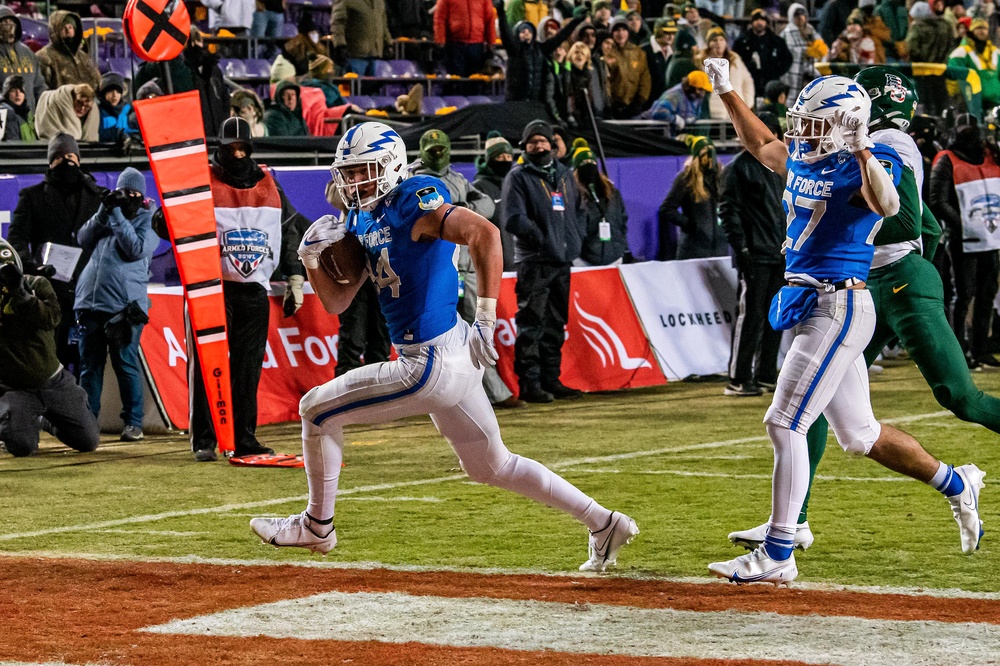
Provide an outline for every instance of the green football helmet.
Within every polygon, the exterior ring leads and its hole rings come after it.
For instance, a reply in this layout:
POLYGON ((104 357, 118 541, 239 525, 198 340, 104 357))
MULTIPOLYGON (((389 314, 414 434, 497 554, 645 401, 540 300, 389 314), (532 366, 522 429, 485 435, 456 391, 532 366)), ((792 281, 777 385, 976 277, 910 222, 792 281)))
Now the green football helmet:
POLYGON ((862 69, 853 79, 864 88, 872 100, 870 119, 868 125, 870 130, 889 129, 897 129, 906 132, 915 113, 918 102, 918 97, 911 79, 893 68, 882 66, 873 66, 862 69))

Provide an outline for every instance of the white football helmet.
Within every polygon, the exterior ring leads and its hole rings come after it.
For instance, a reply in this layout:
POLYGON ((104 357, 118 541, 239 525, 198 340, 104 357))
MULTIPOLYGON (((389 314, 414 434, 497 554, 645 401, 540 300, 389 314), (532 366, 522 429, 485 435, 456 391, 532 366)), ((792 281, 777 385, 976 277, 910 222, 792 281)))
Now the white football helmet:
POLYGON ((351 209, 371 211, 377 203, 403 180, 406 174, 407 159, 405 145, 398 133, 387 125, 377 122, 364 122, 349 129, 339 142, 331 169, 334 183, 343 202, 351 209), (343 170, 361 166, 367 166, 367 177, 360 179, 345 177, 343 170), (361 198, 360 189, 371 183, 375 183, 375 193, 361 198))
POLYGON ((861 117, 867 125, 871 111, 871 100, 867 92, 856 82, 849 78, 841 76, 823 76, 812 81, 800 93, 793 106, 787 111, 787 129, 785 136, 790 142, 790 154, 792 159, 807 162, 813 162, 847 148, 839 127, 835 120, 837 111, 848 112, 861 117))

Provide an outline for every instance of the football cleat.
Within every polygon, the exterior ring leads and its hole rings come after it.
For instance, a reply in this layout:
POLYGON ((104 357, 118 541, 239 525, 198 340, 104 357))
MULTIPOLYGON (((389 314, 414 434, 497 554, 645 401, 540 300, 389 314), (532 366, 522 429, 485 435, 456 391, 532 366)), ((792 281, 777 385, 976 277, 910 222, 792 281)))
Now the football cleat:
POLYGON ((984 533, 978 507, 979 494, 984 485, 983 480, 986 474, 973 464, 969 464, 954 468, 954 472, 962 478, 965 487, 962 492, 948 499, 952 507, 954 517, 959 526, 963 553, 972 554, 978 549, 980 540, 984 533))
POLYGON ((305 512, 284 518, 255 518, 250 521, 250 528, 264 542, 277 547, 299 547, 325 555, 337 545, 336 530, 331 526, 331 532, 325 536, 320 536, 313 532, 309 525, 309 516, 305 512))
MULTIPOLYGON (((757 527, 742 531, 731 532, 727 538, 735 545, 744 547, 749 550, 756 550, 764 541, 769 523, 765 522, 757 527)), ((810 547, 815 539, 807 522, 797 525, 793 546, 804 551, 810 547)))
POLYGON ((728 561, 712 563, 708 565, 709 571, 718 576, 740 584, 747 583, 763 582, 772 583, 777 586, 789 583, 795 579, 798 573, 793 554, 785 561, 770 559, 763 546, 749 553, 728 561))
POLYGON ((637 525, 631 518, 619 512, 612 512, 608 525, 597 532, 590 532, 589 541, 589 559, 579 567, 580 571, 604 572, 607 566, 616 564, 616 558, 620 549, 631 541, 639 532, 637 525))

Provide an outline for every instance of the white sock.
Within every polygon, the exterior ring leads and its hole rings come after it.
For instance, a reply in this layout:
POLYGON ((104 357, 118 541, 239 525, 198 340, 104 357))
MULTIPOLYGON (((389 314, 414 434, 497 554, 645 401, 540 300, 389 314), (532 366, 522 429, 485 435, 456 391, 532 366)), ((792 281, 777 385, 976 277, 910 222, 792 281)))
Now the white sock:
POLYGON ((343 431, 341 427, 322 429, 307 421, 303 421, 303 454, 309 490, 309 499, 306 511, 309 516, 318 521, 325 521, 333 518, 337 491, 343 456, 343 431))

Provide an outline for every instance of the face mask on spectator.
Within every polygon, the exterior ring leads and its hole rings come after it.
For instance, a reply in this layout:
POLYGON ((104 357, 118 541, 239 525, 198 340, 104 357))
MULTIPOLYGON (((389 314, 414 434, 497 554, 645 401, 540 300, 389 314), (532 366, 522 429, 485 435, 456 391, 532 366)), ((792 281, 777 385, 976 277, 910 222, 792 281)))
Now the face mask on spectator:
POLYGON ((597 164, 591 162, 587 162, 580 165, 577 169, 580 181, 586 185, 597 184, 599 177, 599 170, 597 164))
POLYGON ((524 155, 527 160, 536 166, 544 167, 550 164, 554 153, 550 150, 547 151, 525 152, 524 155))
POLYGON ((249 177, 254 171, 256 164, 248 154, 241 158, 235 158, 229 146, 221 146, 218 151, 217 156, 217 160, 220 166, 230 175, 237 179, 244 179, 249 177))
POLYGON ((512 161, 508 160, 493 160, 488 162, 488 166, 493 172, 495 174, 500 177, 505 177, 512 167, 512 161))
POLYGON ((57 182, 67 185, 76 185, 82 180, 82 174, 78 165, 70 160, 64 160, 53 168, 50 169, 50 173, 57 182))

